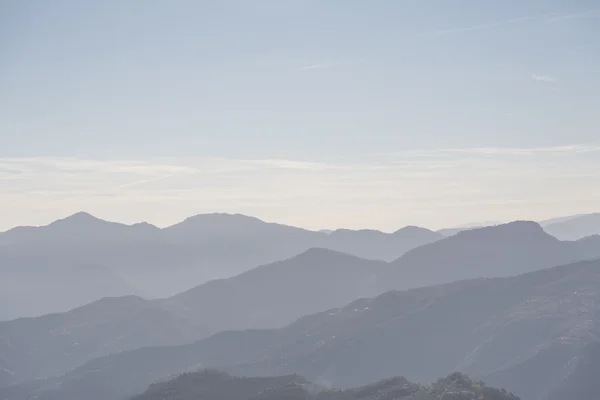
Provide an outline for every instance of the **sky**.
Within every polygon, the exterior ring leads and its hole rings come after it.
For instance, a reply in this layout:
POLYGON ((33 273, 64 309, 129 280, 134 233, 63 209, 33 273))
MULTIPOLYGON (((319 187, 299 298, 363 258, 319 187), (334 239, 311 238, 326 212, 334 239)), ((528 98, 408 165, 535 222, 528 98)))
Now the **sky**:
POLYGON ((391 231, 405 225, 418 225, 436 229, 480 221, 538 220, 557 216, 600 211, 600 4, 595 0, 283 0, 162 1, 0 0, 0 231, 19 225, 39 225, 83 210, 105 219, 130 223, 146 221, 165 227, 197 213, 232 212, 312 229, 369 228, 391 231))

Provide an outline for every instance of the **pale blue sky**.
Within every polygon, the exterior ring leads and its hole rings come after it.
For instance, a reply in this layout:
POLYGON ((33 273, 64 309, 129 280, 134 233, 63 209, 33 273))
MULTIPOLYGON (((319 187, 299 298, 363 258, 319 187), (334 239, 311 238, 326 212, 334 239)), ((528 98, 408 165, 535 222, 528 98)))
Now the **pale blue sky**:
POLYGON ((194 213, 217 211, 239 212, 311 228, 368 227, 390 230, 408 223, 437 227, 479 220, 503 220, 597 211, 600 197, 600 2, 593 0, 367 0, 80 1, 0 1, 0 185, 2 189, 0 229, 16 225, 41 223, 83 209, 103 217, 131 222, 142 219, 164 225, 194 213))

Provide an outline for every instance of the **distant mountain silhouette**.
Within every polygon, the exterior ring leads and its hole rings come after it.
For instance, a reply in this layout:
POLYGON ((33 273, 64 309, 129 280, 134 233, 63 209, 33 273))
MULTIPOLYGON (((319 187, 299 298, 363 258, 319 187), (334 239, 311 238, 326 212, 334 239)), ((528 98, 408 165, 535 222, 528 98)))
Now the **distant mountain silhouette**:
POLYGON ((576 215, 563 216, 542 220, 537 222, 541 225, 539 226, 545 227, 552 224, 562 222, 564 222, 579 216, 584 215, 582 214, 578 214, 576 215))
POLYGON ((139 238, 141 239, 153 235, 157 235, 160 231, 160 229, 152 225, 144 223, 132 225, 127 225, 119 223, 105 221, 84 212, 80 212, 65 218, 55 221, 48 225, 39 227, 17 227, 0 234, 0 243, 5 245, 34 244, 41 242, 48 243, 79 242, 83 241, 100 240, 118 241, 128 238, 132 239, 139 238))
POLYGON ((424 386, 413 383, 402 377, 390 378, 357 388, 344 390, 332 389, 315 384, 297 375, 259 378, 240 378, 213 371, 201 371, 196 373, 184 374, 170 381, 152 385, 145 393, 132 398, 132 400, 163 400, 167 398, 175 400, 282 400, 392 400, 396 399, 413 400, 438 400, 460 394, 460 400, 518 400, 518 398, 503 391, 482 385, 461 374, 455 373, 430 385, 424 386))
MULTIPOLYGON (((25 269, 33 271, 39 270, 51 276, 56 271, 83 264, 93 264, 108 267, 121 283, 115 282, 114 287, 122 287, 124 282, 129 282, 130 290, 122 291, 110 289, 103 292, 90 287, 95 279, 89 278, 89 285, 79 281, 78 286, 84 290, 89 287, 91 293, 101 293, 98 297, 131 294, 153 297, 165 297, 191 288, 209 280, 233 276, 253 267, 292 257, 314 247, 328 248, 366 258, 392 260, 414 247, 442 238, 439 234, 423 229, 410 228, 401 234, 389 234, 373 231, 365 235, 363 231, 346 231, 342 234, 326 234, 278 224, 264 222, 256 218, 241 215, 219 214, 197 215, 170 227, 161 229, 146 223, 128 225, 104 221, 82 212, 42 227, 19 227, 0 234, 0 265, 6 266, 2 273, 10 276, 23 291, 34 292, 41 282, 36 281, 35 274, 21 280, 18 271, 25 269)), ((68 304, 54 302, 52 297, 44 297, 44 301, 31 302, 31 296, 22 299, 17 292, 12 292, 0 306, 0 320, 23 316, 34 316, 50 312, 64 311, 90 301, 90 296, 79 297, 72 295, 68 304)), ((57 286, 52 290, 61 291, 72 285, 57 286)))
POLYGON ((600 248, 594 251, 587 245, 584 250, 582 243, 570 242, 562 242, 547 234, 536 222, 519 221, 506 224, 464 231, 443 240, 415 248, 391 263, 385 282, 390 283, 389 289, 407 288, 430 285, 471 278, 509 276, 537 270, 548 267, 600 256, 600 248), (403 282, 400 288, 398 282, 403 282))
POLYGON ((0 394, 7 400, 23 399, 36 394, 41 399, 73 398, 72 393, 94 393, 95 388, 111 387, 112 395, 102 400, 117 399, 141 390, 161 377, 194 370, 201 366, 220 369, 236 375, 249 376, 265 376, 299 374, 317 382, 324 382, 343 387, 359 386, 389 376, 402 375, 412 380, 426 382, 453 371, 464 372, 493 385, 503 387, 526 399, 550 399, 549 384, 553 393, 568 385, 570 376, 558 372, 569 370, 575 357, 580 356, 587 346, 600 340, 597 331, 600 315, 600 259, 571 264, 508 278, 478 279, 400 292, 389 292, 375 298, 358 300, 344 307, 304 317, 282 329, 224 332, 185 346, 144 348, 93 360, 63 376, 4 389, 0 394))
POLYGON ((446 237, 452 236, 460 232, 487 227, 489 227, 503 224, 502 222, 488 221, 483 221, 485 222, 473 223, 467 224, 456 227, 448 228, 441 229, 436 231, 437 233, 441 234, 446 237))
POLYGON ((408 226, 398 230, 391 234, 381 232, 374 230, 351 230, 341 229, 331 232, 325 241, 323 247, 369 259, 392 260, 397 257, 397 254, 402 254, 416 247, 442 239, 443 236, 424 228, 408 226))
POLYGON ((593 214, 581 215, 571 217, 565 220, 561 220, 551 223, 547 223, 543 225, 545 231, 551 235, 561 240, 577 240, 589 236, 596 235, 600 235, 600 213, 593 214))

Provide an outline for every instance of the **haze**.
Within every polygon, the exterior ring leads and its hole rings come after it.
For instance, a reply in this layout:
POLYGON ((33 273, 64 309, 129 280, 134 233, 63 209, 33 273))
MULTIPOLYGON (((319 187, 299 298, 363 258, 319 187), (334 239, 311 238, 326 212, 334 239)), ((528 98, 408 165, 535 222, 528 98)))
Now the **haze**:
POLYGON ((599 400, 600 394, 600 13, 597 0, 190 0, 162 1, 0 0, 0 400, 599 400))

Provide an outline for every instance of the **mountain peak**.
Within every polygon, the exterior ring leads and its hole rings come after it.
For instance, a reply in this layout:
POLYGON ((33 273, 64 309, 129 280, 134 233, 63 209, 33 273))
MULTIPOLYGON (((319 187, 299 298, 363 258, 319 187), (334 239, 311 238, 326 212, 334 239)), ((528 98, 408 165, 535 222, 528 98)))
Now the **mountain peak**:
POLYGON ((291 258, 290 260, 295 260, 310 263, 314 262, 320 264, 325 263, 354 260, 365 260, 360 257, 350 254, 326 248, 313 247, 291 258))
POLYGON ((209 213, 207 214, 199 214, 189 217, 182 221, 170 227, 183 226, 205 226, 210 229, 212 224, 213 227, 236 226, 254 224, 266 224, 265 222, 257 218, 240 214, 220 213, 209 213))
POLYGON ((52 222, 49 226, 53 226, 69 224, 80 225, 80 224, 101 223, 107 223, 107 222, 92 215, 86 212, 81 211, 74 214, 70 216, 52 222))
POLYGON ((326 248, 314 247, 308 249, 302 253, 292 258, 298 259, 303 258, 307 259, 314 258, 328 257, 335 256, 340 256, 340 255, 344 256, 347 254, 326 248))
POLYGON ((408 226, 403 227, 395 231, 394 234, 400 234, 405 233, 409 234, 418 233, 434 233, 434 232, 426 228, 421 227, 412 225, 408 225, 408 226))
POLYGON ((159 230, 161 229, 154 225, 144 221, 145 222, 139 222, 132 225, 131 224, 131 228, 141 229, 150 230, 159 230))
POLYGON ((466 230, 458 233, 455 237, 468 237, 472 236, 487 237, 504 237, 508 236, 535 235, 549 236, 538 223, 533 221, 520 220, 503 224, 466 230))
POLYGON ((231 214, 233 213, 205 213, 203 214, 198 214, 188 217, 183 221, 206 220, 247 220, 262 221, 257 218, 237 213, 231 214))

